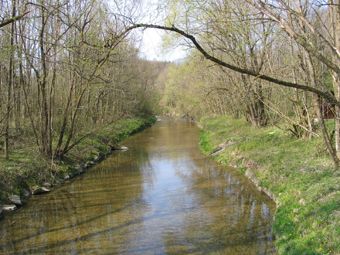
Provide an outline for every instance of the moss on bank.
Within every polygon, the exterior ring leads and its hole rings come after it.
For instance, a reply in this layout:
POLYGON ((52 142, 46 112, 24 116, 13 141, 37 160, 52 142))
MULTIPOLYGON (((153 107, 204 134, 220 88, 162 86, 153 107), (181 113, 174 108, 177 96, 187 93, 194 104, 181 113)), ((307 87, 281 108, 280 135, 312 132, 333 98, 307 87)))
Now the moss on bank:
POLYGON ((147 118, 133 118, 120 120, 104 128, 100 131, 87 136, 81 143, 74 147, 63 161, 52 162, 43 158, 36 149, 30 148, 26 148, 14 150, 10 155, 10 160, 0 159, 0 205, 7 202, 8 195, 15 194, 23 196, 26 190, 30 190, 35 186, 39 186, 46 182, 55 185, 62 183, 64 179, 67 179, 84 172, 85 169, 104 158, 111 153, 111 146, 121 141, 129 136, 150 126, 157 120, 153 117, 147 118))
POLYGON ((277 128, 273 127, 256 129, 247 124, 243 119, 236 120, 225 116, 211 118, 205 118, 201 120, 202 131, 200 138, 200 145, 204 153, 208 154, 220 143, 229 141, 229 144, 222 153, 216 156, 216 160, 223 164, 231 165, 243 172, 250 171, 255 175, 261 186, 269 190, 275 197, 277 208, 273 227, 276 237, 276 245, 279 254, 291 255, 340 254, 340 176, 339 171, 333 171, 332 163, 325 151, 321 138, 316 138, 311 140, 295 139, 277 128))

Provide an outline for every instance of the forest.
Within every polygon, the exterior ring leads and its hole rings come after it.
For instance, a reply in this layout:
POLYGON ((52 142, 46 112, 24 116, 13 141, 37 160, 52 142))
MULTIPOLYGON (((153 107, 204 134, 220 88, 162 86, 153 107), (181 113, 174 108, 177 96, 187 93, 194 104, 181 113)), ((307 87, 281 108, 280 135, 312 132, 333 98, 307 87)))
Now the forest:
POLYGON ((163 63, 151 63, 138 58, 136 49, 131 42, 122 37, 117 38, 118 28, 107 12, 104 4, 92 1, 38 2, 2 1, 1 6, 3 23, 1 33, 1 105, 2 116, 1 121, 4 158, 10 158, 10 152, 23 142, 34 144, 45 158, 61 158, 78 143, 82 136, 126 116, 152 112, 148 104, 154 98, 152 81, 162 67, 163 63), (5 26, 10 17, 22 17, 17 21, 5 26), (27 141, 20 141, 25 136, 27 141))
MULTIPOLYGON (((57 176, 67 162, 78 163, 81 156, 87 153, 92 157, 94 152, 85 152, 87 141, 123 120, 137 118, 144 119, 156 115, 187 118, 201 123, 211 131, 201 137, 207 154, 213 147, 207 139, 224 140, 225 136, 217 138, 218 124, 215 128, 211 123, 232 123, 250 134, 256 134, 262 137, 257 143, 237 148, 237 153, 243 152, 253 159, 259 156, 251 149, 266 143, 271 134, 281 134, 272 145, 290 158, 267 165, 264 158, 258 158, 270 170, 258 178, 271 182, 266 187, 278 195, 291 187, 280 187, 282 180, 289 182, 292 175, 296 185, 326 185, 322 195, 331 201, 317 222, 327 221, 326 226, 314 225, 307 239, 284 236, 290 231, 301 237, 301 230, 292 230, 287 226, 282 211, 277 211, 280 224, 277 228, 283 254, 335 254, 340 251, 339 232, 340 104, 340 0, 209 0, 205 1, 185 0, 156 1, 157 12, 148 15, 162 17, 160 22, 145 21, 141 7, 143 1, 45 0, 0 0, 0 133, 1 137, 0 184, 4 196, 24 179, 39 178, 33 184, 45 181, 48 175, 57 176), (152 61, 141 57, 138 48, 139 33, 150 29, 164 31, 164 48, 175 47, 179 44, 187 48, 187 56, 178 62, 152 61), (280 170, 286 164, 288 169, 302 168, 320 169, 309 176, 274 172, 280 170), (319 228, 328 233, 325 238, 317 237, 319 228), (37 173, 41 167, 31 167, 33 161, 44 168, 43 174, 37 173), (297 145, 281 149, 279 142, 297 145), (301 243, 285 245, 299 239, 301 243), (309 252, 302 252, 308 246, 312 247, 309 252), (287 252, 293 246, 296 252, 287 252), (325 182, 320 176, 329 178, 325 182), (305 247, 300 251, 298 245, 305 247), (309 181, 304 183, 301 178, 309 181)), ((311 206, 303 215, 314 214, 316 194, 310 201, 311 206)), ((299 205, 290 208, 289 214, 306 203, 295 197, 299 205)), ((224 129, 237 140, 239 133, 232 133, 230 125, 224 129)), ((231 162, 230 156, 218 160, 231 162)), ((293 202, 288 198, 282 204, 293 202)))
MULTIPOLYGON (((242 5, 237 1, 202 3, 186 1, 169 1, 164 25, 135 23, 134 18, 111 12, 108 4, 91 1, 77 2, 49 2, 1 1, 1 8, 1 93, 2 103, 1 134, 3 138, 3 155, 8 160, 10 151, 24 142, 35 144, 46 158, 61 158, 78 143, 83 135, 124 116, 158 112, 177 113, 196 118, 211 114, 227 114, 237 117, 244 116, 255 128, 284 122, 286 128, 297 138, 318 136, 316 130, 320 128, 327 149, 334 161, 335 165, 339 165, 340 149, 340 125, 337 121, 339 102, 339 4, 335 1, 279 1, 273 5, 260 1, 245 1, 242 5), (199 51, 192 51, 181 64, 151 62, 140 58, 136 47, 131 39, 127 37, 128 33, 137 28, 153 28, 170 31, 183 37, 188 46, 196 47, 199 51), (335 120, 333 130, 327 129, 328 119, 335 120), (29 141, 20 141, 23 136, 30 137, 29 141)), ((169 35, 169 44, 176 40, 177 36, 169 35)))

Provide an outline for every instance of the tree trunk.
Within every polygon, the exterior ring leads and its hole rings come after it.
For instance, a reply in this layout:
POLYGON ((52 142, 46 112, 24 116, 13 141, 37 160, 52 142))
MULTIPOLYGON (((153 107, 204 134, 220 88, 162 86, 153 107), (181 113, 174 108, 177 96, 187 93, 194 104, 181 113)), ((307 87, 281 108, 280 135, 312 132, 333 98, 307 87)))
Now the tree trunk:
POLYGON ((48 73, 47 60, 47 56, 45 50, 45 30, 47 23, 47 19, 45 10, 42 6, 41 11, 41 28, 39 38, 39 46, 41 62, 42 78, 41 76, 38 82, 39 86, 39 90, 41 97, 41 107, 40 111, 41 123, 41 141, 42 149, 41 147, 42 152, 46 157, 51 158, 52 156, 52 142, 50 134, 50 121, 51 121, 48 109, 49 109, 48 105, 47 80, 48 73))
MULTIPOLYGON (((338 52, 340 52, 340 0, 333 0, 335 1, 331 1, 331 11, 332 23, 331 21, 332 27, 334 41, 334 44, 338 52)), ((335 141, 336 153, 339 160, 340 158, 340 106, 336 105, 335 108, 335 141)), ((333 77, 333 86, 335 95, 337 100, 339 101, 340 99, 340 73, 333 71, 332 75, 333 77)), ((340 65, 340 56, 335 55, 334 57, 334 61, 339 67, 340 65)))
MULTIPOLYGON (((13 60, 14 62, 14 34, 15 24, 14 21, 11 25, 10 44, 11 48, 10 49, 9 70, 9 75, 7 91, 7 101, 6 114, 5 133, 4 150, 6 159, 9 159, 9 129, 11 114, 11 98, 12 90, 11 92, 13 85, 14 65, 13 60)), ((12 1, 12 17, 15 17, 16 11, 16 1, 12 1)))

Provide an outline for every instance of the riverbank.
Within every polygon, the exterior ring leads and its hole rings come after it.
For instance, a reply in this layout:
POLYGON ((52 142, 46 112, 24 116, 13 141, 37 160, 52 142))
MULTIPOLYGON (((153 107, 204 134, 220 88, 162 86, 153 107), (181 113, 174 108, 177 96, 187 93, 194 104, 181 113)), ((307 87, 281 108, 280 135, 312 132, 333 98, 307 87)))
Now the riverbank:
POLYGON ((315 255, 340 254, 340 173, 333 170, 331 161, 325 151, 320 137, 310 140, 297 139, 275 127, 270 127, 257 129, 253 128, 243 120, 223 116, 212 118, 205 118, 201 120, 200 125, 202 129, 200 137, 200 144, 202 151, 206 154, 210 154, 221 144, 222 151, 214 156, 216 160, 222 164, 230 165, 240 170, 273 198, 277 205, 277 210, 274 221, 273 228, 276 238, 276 245, 279 254, 292 255, 315 255))
POLYGON ((7 210, 15 209, 23 205, 33 192, 40 193, 48 191, 54 186, 59 185, 72 178, 85 172, 87 169, 103 159, 112 152, 113 147, 129 136, 150 126, 157 120, 153 116, 146 118, 133 118, 120 120, 104 128, 100 131, 92 134, 88 136, 71 151, 63 161, 53 162, 47 160, 41 157, 38 151, 32 148, 25 148, 13 151, 10 156, 10 160, 0 159, 0 219, 3 215, 2 209, 3 205, 8 205, 7 210))

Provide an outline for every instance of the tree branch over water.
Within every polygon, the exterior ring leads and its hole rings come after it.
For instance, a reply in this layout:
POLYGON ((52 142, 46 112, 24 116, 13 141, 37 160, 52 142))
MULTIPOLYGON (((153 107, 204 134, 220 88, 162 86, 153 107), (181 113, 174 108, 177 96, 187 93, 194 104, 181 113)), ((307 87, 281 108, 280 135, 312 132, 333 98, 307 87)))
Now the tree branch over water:
POLYGON ((129 32, 135 29, 141 28, 148 29, 156 29, 168 31, 177 33, 190 40, 199 52, 207 59, 219 65, 239 73, 249 75, 281 86, 288 87, 310 92, 320 96, 330 103, 336 105, 340 107, 340 103, 330 92, 326 92, 311 86, 306 85, 279 79, 274 77, 259 73, 249 69, 239 67, 221 60, 213 56, 206 51, 201 45, 196 38, 196 37, 174 26, 165 26, 153 24, 142 24, 135 24, 129 27, 124 31, 124 35, 129 32))

